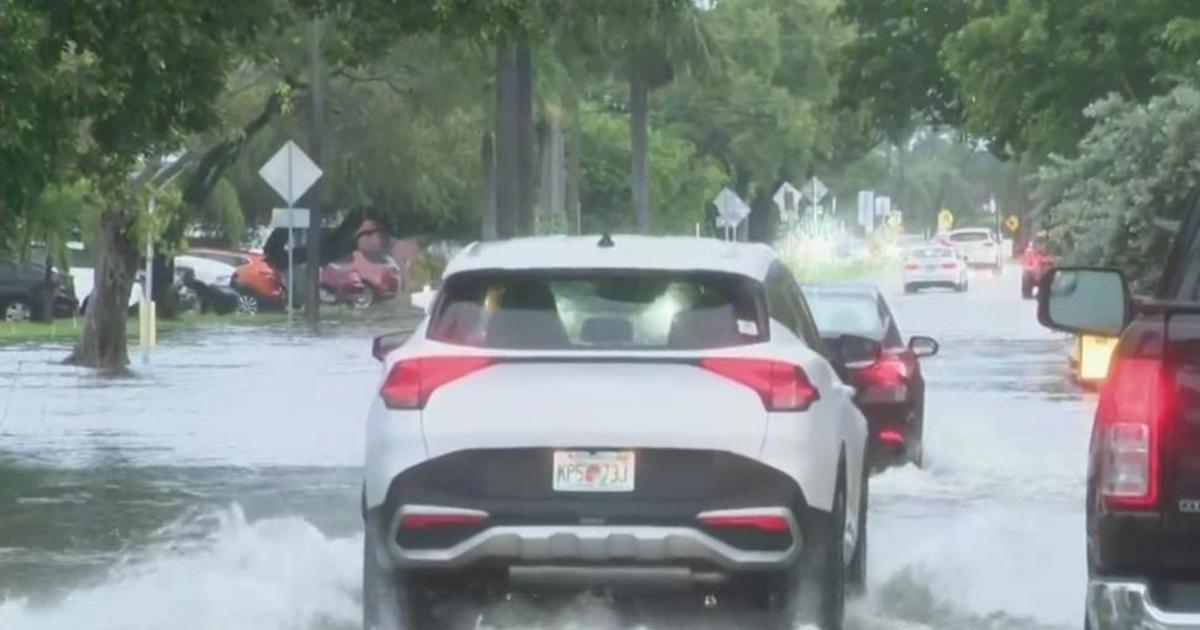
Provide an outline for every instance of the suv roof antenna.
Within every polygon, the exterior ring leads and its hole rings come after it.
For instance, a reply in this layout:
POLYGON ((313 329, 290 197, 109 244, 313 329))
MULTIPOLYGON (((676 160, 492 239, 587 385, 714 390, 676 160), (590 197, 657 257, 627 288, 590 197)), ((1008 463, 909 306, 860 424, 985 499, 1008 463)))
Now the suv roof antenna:
POLYGON ((610 234, 606 230, 601 236, 597 246, 603 248, 612 248, 615 244, 610 234))

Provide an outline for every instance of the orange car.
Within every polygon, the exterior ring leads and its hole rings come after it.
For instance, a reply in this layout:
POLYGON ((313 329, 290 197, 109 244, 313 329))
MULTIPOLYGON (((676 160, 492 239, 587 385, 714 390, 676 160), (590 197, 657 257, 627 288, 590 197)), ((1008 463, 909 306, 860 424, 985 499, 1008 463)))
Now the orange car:
POLYGON ((282 306, 286 292, 282 278, 261 253, 232 251, 207 248, 198 248, 187 251, 190 255, 207 258, 232 265, 236 268, 232 283, 240 294, 237 309, 238 313, 253 314, 267 306, 282 306))

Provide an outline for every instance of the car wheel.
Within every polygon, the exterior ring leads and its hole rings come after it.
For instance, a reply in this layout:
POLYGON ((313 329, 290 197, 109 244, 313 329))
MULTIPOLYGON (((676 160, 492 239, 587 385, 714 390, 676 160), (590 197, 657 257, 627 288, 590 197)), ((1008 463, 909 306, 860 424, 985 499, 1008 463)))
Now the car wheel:
POLYGON ((256 296, 248 294, 239 294, 237 300, 235 307, 236 314, 254 316, 259 312, 260 306, 259 301, 256 296))
POLYGON ((904 292, 907 294, 914 294, 917 290, 916 285, 907 282, 904 286, 904 292))
POLYGON ((378 555, 381 537, 373 519, 368 516, 364 534, 363 563, 362 624, 364 630, 416 630, 433 627, 428 608, 416 589, 412 588, 403 573, 381 566, 378 555))
POLYGON ((1022 275, 1021 290, 1021 295, 1023 299, 1032 299, 1034 296, 1034 289, 1035 283, 1032 274, 1026 273, 1022 275))
POLYGON ((33 311, 32 304, 28 301, 24 299, 15 299, 5 303, 3 307, 3 312, 5 321, 13 322, 24 321, 28 321, 33 319, 33 311))
POLYGON ((857 523, 857 538, 854 551, 849 562, 847 580, 849 593, 857 597, 866 594, 867 570, 868 533, 869 496, 869 481, 870 473, 869 468, 865 462, 861 478, 861 485, 857 523))
POLYGON ((1003 264, 1000 262, 998 262, 993 265, 992 270, 992 275, 997 277, 1002 275, 1003 269, 1003 264))
POLYGON ((319 301, 323 304, 335 304, 337 301, 337 296, 333 291, 324 286, 320 286, 318 295, 319 301))
POLYGON ((354 295, 351 302, 353 307, 357 309, 365 309, 371 306, 374 302, 375 298, 373 290, 367 288, 354 295))
POLYGON ((847 567, 845 562, 846 486, 844 470, 839 472, 832 513, 827 522, 823 519, 813 519, 805 530, 805 545, 791 568, 776 577, 772 586, 774 598, 772 605, 773 627, 779 630, 790 630, 807 625, 815 625, 823 630, 842 630, 843 625, 847 580, 847 567))

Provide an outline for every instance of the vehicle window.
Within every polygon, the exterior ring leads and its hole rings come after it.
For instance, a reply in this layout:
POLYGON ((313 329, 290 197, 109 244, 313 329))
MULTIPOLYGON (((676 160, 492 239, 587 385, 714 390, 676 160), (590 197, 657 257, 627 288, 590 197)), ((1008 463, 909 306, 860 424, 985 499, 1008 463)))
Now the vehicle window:
POLYGON ((807 302, 815 319, 817 327, 823 337, 834 337, 839 335, 848 334, 866 337, 879 341, 884 341, 886 329, 884 321, 881 317, 876 298, 869 294, 834 293, 817 290, 808 292, 807 302))
POLYGON ((484 348, 605 350, 612 349, 705 349, 752 344, 768 340, 761 285, 745 277, 730 274, 701 272, 613 271, 540 271, 532 272, 476 272, 450 277, 443 289, 443 300, 431 323, 428 338, 438 341, 484 348))
POLYGON ((877 304, 880 320, 883 324, 884 330, 883 342, 885 346, 894 348, 903 346, 904 342, 897 325, 895 319, 886 303, 881 296, 877 298, 877 304))
POLYGON ((792 280, 790 284, 790 291, 792 299, 796 302, 801 334, 809 347, 820 350, 822 345, 819 329, 805 298, 798 285, 792 280))
POLYGON ((94 263, 90 254, 87 250, 77 249, 69 249, 69 263, 72 268, 89 268, 94 267, 94 263))
POLYGON ((802 336, 796 302, 788 291, 788 285, 794 283, 784 269, 777 266, 768 274, 767 285, 767 300, 770 317, 777 321, 798 336, 802 336))
POLYGON ((981 242, 990 240, 990 235, 985 232, 964 232, 952 234, 948 238, 953 242, 959 243, 968 242, 981 242))
POLYGON ((919 248, 911 250, 910 257, 917 259, 934 259, 953 258, 955 255, 954 250, 949 248, 937 247, 928 247, 926 248, 919 248))
POLYGON ((1183 262, 1183 271, 1180 295, 1182 299, 1200 300, 1200 231, 1197 231, 1192 240, 1189 253, 1185 255, 1183 262))

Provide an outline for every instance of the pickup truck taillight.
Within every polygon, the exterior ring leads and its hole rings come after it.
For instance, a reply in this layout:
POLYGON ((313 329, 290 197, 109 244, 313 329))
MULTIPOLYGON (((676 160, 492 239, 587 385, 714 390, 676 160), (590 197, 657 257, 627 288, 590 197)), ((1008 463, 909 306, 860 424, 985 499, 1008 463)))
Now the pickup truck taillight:
POLYGON ((1098 489, 1106 507, 1112 510, 1151 510, 1157 508, 1159 501, 1160 442, 1164 424, 1169 417, 1173 397, 1169 374, 1161 360, 1150 358, 1118 358, 1113 364, 1101 394, 1096 416, 1099 462, 1098 489))
POLYGON ((786 362, 763 359, 733 358, 714 358, 701 359, 700 367, 749 387, 759 394, 767 411, 804 411, 819 399, 819 392, 811 383, 801 368, 786 362))
POLYGON ((381 387, 380 394, 386 406, 391 409, 422 409, 436 389, 463 377, 492 365, 495 361, 489 357, 447 356, 445 357, 426 357, 399 361, 392 366, 385 381, 381 387))

